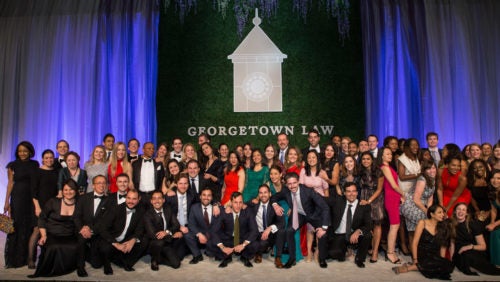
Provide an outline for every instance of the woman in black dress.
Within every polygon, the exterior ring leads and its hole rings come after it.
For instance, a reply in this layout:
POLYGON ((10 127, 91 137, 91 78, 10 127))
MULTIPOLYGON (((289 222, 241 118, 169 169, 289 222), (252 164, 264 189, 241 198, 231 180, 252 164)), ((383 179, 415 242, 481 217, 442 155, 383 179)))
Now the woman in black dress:
MULTIPOLYGON (((28 277, 32 278, 39 277, 47 277, 63 275, 73 272, 77 267, 78 246, 77 233, 73 217, 76 201, 79 193, 77 184, 73 179, 69 178, 64 182, 62 192, 62 198, 51 198, 46 204, 40 216, 38 223, 40 231, 41 237, 38 242, 42 249, 36 272, 28 277)), ((87 276, 85 271, 78 270, 78 276, 87 276)))
POLYGON ((6 241, 4 254, 5 258, 5 268, 16 268, 24 266, 28 263, 28 251, 29 241, 33 228, 36 224, 34 209, 32 199, 31 184, 31 180, 38 167, 38 162, 31 159, 35 154, 34 146, 26 140, 17 145, 15 154, 16 160, 7 164, 8 180, 4 209, 4 213, 8 213, 14 221, 14 233, 8 234, 6 241))
POLYGON ((221 199, 221 190, 224 179, 223 172, 223 164, 215 154, 214 149, 210 143, 205 143, 201 144, 202 153, 206 160, 206 162, 201 165, 204 175, 204 179, 207 180, 207 185, 212 188, 214 195, 213 199, 219 202, 221 199))
MULTIPOLYGON (((32 189, 33 201, 35 212, 35 217, 39 217, 42 209, 48 200, 57 196, 58 192, 57 186, 58 176, 58 171, 54 167, 54 152, 48 148, 42 154, 42 166, 34 174, 31 185, 32 189)), ((29 242, 28 268, 33 269, 35 268, 37 244, 40 235, 38 226, 35 226, 29 242)))
POLYGON ((482 224, 472 218, 468 213, 467 205, 464 203, 458 203, 455 207, 453 215, 453 224, 456 236, 454 242, 451 255, 455 264, 460 271, 467 275, 479 275, 475 272, 471 272, 471 267, 482 273, 490 275, 500 275, 500 268, 496 268, 495 265, 491 264, 488 258, 486 241, 483 235, 483 231, 482 224))
POLYGON ((410 271, 419 271, 427 278, 431 279, 435 278, 445 280, 450 280, 450 275, 454 268, 453 262, 445 258, 446 251, 451 241, 452 228, 449 226, 449 222, 445 220, 446 214, 443 207, 437 204, 428 207, 427 214, 428 219, 420 220, 416 228, 412 244, 413 264, 404 264, 398 267, 394 267, 393 271, 398 274, 410 271))

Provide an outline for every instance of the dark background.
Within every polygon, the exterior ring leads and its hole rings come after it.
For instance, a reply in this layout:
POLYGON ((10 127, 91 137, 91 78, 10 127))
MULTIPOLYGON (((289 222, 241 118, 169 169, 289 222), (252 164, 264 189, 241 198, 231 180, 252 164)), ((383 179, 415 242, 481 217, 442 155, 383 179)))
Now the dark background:
MULTIPOLYGON (((273 113, 233 113, 233 64, 227 57, 234 51, 253 26, 251 21, 254 16, 252 11, 242 38, 237 35, 234 11, 229 6, 225 20, 213 7, 212 1, 199 1, 195 11, 186 16, 184 23, 180 23, 178 15, 173 5, 160 15, 158 88, 157 99, 158 142, 171 142, 172 136, 181 136, 185 142, 196 142, 197 138, 187 135, 187 128, 193 126, 243 126, 294 125, 296 134, 290 137, 291 143, 303 147, 307 141, 302 134, 301 126, 334 125, 334 133, 349 136, 357 140, 364 137, 365 115, 362 52, 359 1, 351 1, 350 35, 342 45, 337 29, 337 20, 327 15, 326 8, 315 0, 305 22, 293 9, 291 1, 281 1, 276 15, 269 20, 264 20, 260 26, 281 51, 289 57, 282 63, 283 103, 283 112, 273 113)), ((224 142, 232 146, 249 142, 259 147, 276 140, 274 136, 247 135, 243 136, 214 136, 211 141, 215 144, 224 142)), ((323 136, 321 143, 326 142, 330 136, 323 136)))

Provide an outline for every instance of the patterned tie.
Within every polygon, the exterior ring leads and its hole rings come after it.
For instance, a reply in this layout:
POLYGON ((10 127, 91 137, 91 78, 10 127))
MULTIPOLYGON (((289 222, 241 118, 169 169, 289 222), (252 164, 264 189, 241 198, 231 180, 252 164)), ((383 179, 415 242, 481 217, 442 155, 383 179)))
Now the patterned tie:
POLYGON ((346 237, 348 241, 351 233, 352 217, 352 212, 351 207, 352 209, 352 204, 349 204, 348 206, 346 222, 346 237))
POLYGON ((265 230, 267 227, 267 209, 266 205, 262 205, 263 209, 262 215, 263 229, 265 230))
POLYGON ((185 218, 184 207, 184 203, 185 195, 180 195, 180 201, 178 211, 179 222, 181 226, 185 226, 185 218))
POLYGON ((296 193, 292 193, 293 204, 292 211, 292 228, 296 231, 299 227, 298 210, 298 206, 296 193))
POLYGON ((204 207, 204 212, 203 214, 204 220, 207 226, 209 226, 210 225, 208 213, 207 211, 207 207, 204 207))
POLYGON ((234 243, 233 247, 239 245, 240 239, 240 230, 239 221, 239 217, 237 214, 234 221, 234 238, 233 243, 234 243))
POLYGON ((285 160, 284 155, 284 150, 280 150, 280 160, 283 165, 284 163, 284 158, 285 160))

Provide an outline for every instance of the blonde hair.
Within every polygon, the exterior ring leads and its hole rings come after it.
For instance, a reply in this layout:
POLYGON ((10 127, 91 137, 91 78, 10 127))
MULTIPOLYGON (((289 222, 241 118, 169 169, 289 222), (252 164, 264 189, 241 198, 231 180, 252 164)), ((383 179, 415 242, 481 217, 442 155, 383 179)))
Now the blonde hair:
POLYGON ((191 147, 193 148, 194 153, 194 157, 191 159, 197 160, 197 153, 195 147, 192 143, 187 143, 185 144, 184 145, 182 151, 183 152, 181 162, 186 163, 187 163, 187 159, 186 148, 190 146, 191 147))
POLYGON ((125 153, 124 156, 122 160, 122 165, 123 173, 128 173, 128 172, 131 168, 130 161, 129 163, 127 154, 126 150, 127 148, 126 145, 122 142, 120 141, 115 143, 110 157, 110 163, 109 161, 111 175, 109 176, 115 177, 116 175, 117 166, 118 162, 117 153, 118 148, 121 144, 125 149, 125 153))

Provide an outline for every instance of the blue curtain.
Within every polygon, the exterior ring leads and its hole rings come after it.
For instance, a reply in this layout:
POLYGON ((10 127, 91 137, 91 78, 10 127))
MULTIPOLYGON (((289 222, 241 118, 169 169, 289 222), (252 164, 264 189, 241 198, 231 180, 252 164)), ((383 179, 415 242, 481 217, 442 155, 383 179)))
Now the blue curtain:
MULTIPOLYGON (((7 179, 6 164, 14 158, 14 150, 19 141, 28 140, 35 145, 37 161, 41 159, 40 154, 44 149, 50 148, 55 151, 57 139, 67 139, 71 149, 79 153, 82 159, 81 166, 87 160, 94 146, 102 143, 103 136, 109 132, 114 134, 117 141, 126 141, 134 136, 142 141, 154 141, 156 137, 156 109, 155 102, 157 78, 157 57, 159 9, 155 0, 134 1, 130 0, 87 0, 83 1, 69 0, 6 0, 0 2, 0 161, 0 188, 4 191, 7 179)), ((1 204, 6 195, 3 191, 0 196, 1 204)))
POLYGON ((425 132, 434 131, 440 133, 440 146, 450 142, 456 143, 461 146, 473 142, 496 142, 500 136, 500 53, 498 49, 500 45, 500 1, 494 0, 471 1, 467 0, 440 1, 430 0, 421 1, 389 0, 374 1, 369 0, 361 0, 361 8, 363 47, 365 69, 367 132, 380 136, 395 135, 401 137, 415 137, 425 143, 425 132))

